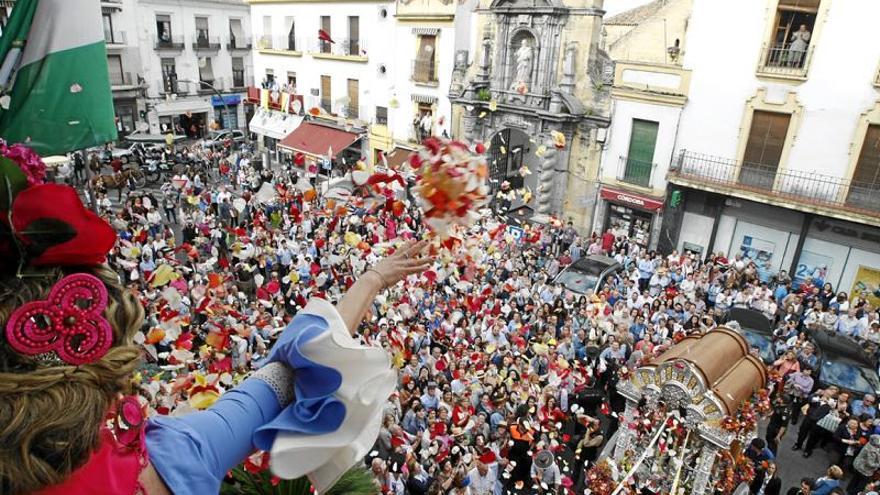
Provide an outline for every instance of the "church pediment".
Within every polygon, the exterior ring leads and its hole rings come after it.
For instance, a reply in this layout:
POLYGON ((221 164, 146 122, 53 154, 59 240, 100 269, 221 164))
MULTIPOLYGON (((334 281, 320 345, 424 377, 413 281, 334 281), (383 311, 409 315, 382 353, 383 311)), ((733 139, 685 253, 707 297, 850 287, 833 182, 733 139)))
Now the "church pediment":
POLYGON ((490 6, 490 9, 531 9, 536 8, 557 7, 551 0, 494 0, 490 6))

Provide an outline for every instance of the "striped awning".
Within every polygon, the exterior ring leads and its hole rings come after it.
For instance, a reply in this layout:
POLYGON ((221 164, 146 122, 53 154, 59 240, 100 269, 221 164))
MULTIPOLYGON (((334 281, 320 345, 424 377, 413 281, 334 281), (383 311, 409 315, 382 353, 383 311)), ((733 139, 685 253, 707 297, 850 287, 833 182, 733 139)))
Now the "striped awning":
POLYGON ((432 104, 437 103, 438 98, 434 96, 425 95, 413 94, 411 96, 413 102, 432 104))
POLYGON ((430 28, 418 27, 416 28, 412 28, 412 35, 429 35, 436 36, 439 32, 439 28, 430 28))

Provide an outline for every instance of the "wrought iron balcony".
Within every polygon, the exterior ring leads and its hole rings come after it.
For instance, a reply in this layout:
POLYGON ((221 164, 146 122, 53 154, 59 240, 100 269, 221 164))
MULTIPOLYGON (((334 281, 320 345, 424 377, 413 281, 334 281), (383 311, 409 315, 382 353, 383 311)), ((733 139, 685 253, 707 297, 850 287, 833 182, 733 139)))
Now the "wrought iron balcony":
POLYGON ((218 37, 214 36, 209 36, 200 34, 195 37, 192 43, 192 49, 198 52, 203 51, 218 51, 220 48, 220 42, 218 37))
POLYGON ((433 60, 416 59, 412 61, 412 67, 411 80, 417 83, 434 85, 438 85, 437 63, 433 60))
POLYGON ((357 57, 360 59, 366 59, 367 55, 367 46, 364 39, 360 38, 346 39, 337 39, 332 43, 315 38, 310 44, 310 53, 319 55, 323 54, 330 55, 350 57, 357 57))
POLYGON ((643 187, 651 187, 653 172, 657 165, 650 162, 646 162, 623 156, 620 156, 620 162, 618 170, 617 180, 627 183, 643 187))
POLYGON ((804 51, 792 49, 791 44, 778 43, 780 44, 765 44, 762 49, 760 62, 758 68, 758 73, 770 76, 779 77, 806 78, 813 51, 813 45, 808 45, 804 51))
POLYGON ((252 47, 252 41, 251 37, 243 36, 236 37, 231 34, 226 45, 228 51, 249 51, 252 47))
POLYGON ((179 88, 177 78, 176 76, 172 77, 166 77, 161 80, 157 81, 155 87, 159 95, 172 94, 179 93, 179 88))
POLYGON ((154 45, 155 50, 160 51, 182 51, 184 46, 183 36, 175 36, 166 35, 155 38, 154 45))
POLYGON ((714 189, 748 192, 765 197, 771 202, 777 200, 799 203, 806 206, 842 209, 854 213, 880 217, 880 180, 868 182, 851 180, 811 172, 789 171, 779 171, 775 168, 760 164, 738 162, 734 160, 682 150, 670 169, 668 177, 670 181, 696 187, 703 186, 714 189))

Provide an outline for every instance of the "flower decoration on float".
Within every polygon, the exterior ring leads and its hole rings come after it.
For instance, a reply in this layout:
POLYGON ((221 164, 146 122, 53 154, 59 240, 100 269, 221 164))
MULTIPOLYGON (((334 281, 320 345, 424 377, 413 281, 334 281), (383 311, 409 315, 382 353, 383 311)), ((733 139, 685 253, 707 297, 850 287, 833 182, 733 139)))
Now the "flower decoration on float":
POLYGON ((450 238, 453 226, 470 227, 479 219, 478 211, 486 202, 489 190, 487 183, 488 177, 488 166, 484 157, 485 147, 481 144, 472 147, 460 141, 446 139, 430 138, 424 141, 422 150, 411 154, 409 163, 417 173, 416 195, 425 217, 425 221, 433 232, 443 240, 450 238))

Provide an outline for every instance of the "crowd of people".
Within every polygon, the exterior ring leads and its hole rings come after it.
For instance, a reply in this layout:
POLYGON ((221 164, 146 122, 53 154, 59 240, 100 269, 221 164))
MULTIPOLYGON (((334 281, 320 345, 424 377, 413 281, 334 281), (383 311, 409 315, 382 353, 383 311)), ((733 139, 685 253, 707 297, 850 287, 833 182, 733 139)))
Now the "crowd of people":
MULTIPOLYGON (((764 314, 776 327, 769 367, 774 384, 774 407, 764 438, 756 438, 748 449, 758 471, 750 493, 772 495, 791 485, 797 494, 868 493, 880 466, 880 429, 874 396, 856 398, 833 387, 817 390, 814 381, 818 364, 809 331, 845 333, 873 354, 880 339, 880 315, 862 294, 852 299, 821 279, 795 285, 784 270, 763 281, 754 261, 737 254, 731 260, 719 253, 702 259, 693 253, 658 253, 612 231, 582 235, 570 223, 523 225, 524 235, 514 237, 502 219, 488 212, 476 226, 438 249, 436 266, 385 291, 373 304, 373 318, 358 331, 363 342, 388 349, 399 369, 399 386, 389 400, 376 446, 365 460, 383 494, 585 493, 587 473, 615 431, 626 401, 614 390, 622 367, 634 368, 657 356, 685 336, 708 331, 725 320, 731 308, 749 308, 764 314), (595 253, 614 257, 624 269, 603 281, 598 292, 576 293, 553 281, 568 264, 595 253), (823 445, 833 452, 830 469, 813 479, 779 481, 774 459, 781 449, 802 450, 805 458, 823 445), (788 429, 798 428, 793 445, 780 445, 788 429)), ((362 272, 402 240, 427 236, 419 210, 404 190, 396 190, 396 201, 370 200, 375 190, 355 191, 351 198, 321 197, 296 166, 266 167, 228 146, 214 152, 193 151, 217 173, 209 179, 202 171, 183 170, 156 192, 131 191, 118 209, 98 195, 100 208, 121 238, 108 261, 146 307, 147 319, 139 340, 149 363, 138 373, 138 384, 154 413, 175 415, 200 408, 248 375, 268 352, 276 336, 311 296, 336 301, 362 272)))

